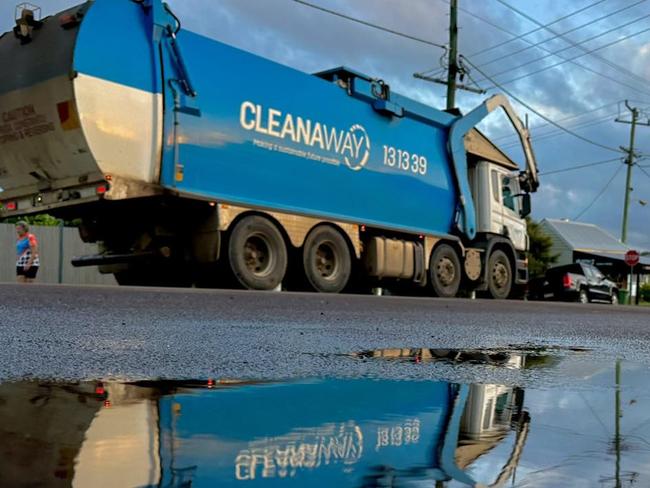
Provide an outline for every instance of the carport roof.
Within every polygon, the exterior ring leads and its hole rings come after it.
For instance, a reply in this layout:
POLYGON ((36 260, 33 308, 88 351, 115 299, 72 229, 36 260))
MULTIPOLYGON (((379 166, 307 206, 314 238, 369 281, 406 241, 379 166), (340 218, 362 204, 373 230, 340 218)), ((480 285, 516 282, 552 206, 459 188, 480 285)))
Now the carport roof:
MULTIPOLYGON (((613 259, 624 260, 624 254, 632 248, 624 244, 602 228, 592 224, 562 220, 548 219, 544 219, 542 222, 552 229, 556 235, 575 251, 596 255, 613 259)), ((650 264, 650 259, 644 256, 640 261, 645 264, 650 264)), ((644 252, 646 250, 636 249, 640 252, 644 252)))
POLYGON ((618 254, 624 253, 631 248, 622 243, 608 232, 593 224, 551 219, 545 219, 541 222, 544 222, 555 231, 558 236, 563 240, 575 251, 618 254))

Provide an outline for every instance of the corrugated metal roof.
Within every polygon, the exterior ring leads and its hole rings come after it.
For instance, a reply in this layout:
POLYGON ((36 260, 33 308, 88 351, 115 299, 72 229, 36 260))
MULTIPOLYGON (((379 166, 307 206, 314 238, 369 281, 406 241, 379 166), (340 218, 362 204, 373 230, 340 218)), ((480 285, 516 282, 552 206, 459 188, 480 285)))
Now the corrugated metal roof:
POLYGON ((623 254, 631 248, 624 244, 603 229, 593 224, 551 219, 545 219, 541 222, 544 223, 569 245, 575 251, 614 254, 623 254))

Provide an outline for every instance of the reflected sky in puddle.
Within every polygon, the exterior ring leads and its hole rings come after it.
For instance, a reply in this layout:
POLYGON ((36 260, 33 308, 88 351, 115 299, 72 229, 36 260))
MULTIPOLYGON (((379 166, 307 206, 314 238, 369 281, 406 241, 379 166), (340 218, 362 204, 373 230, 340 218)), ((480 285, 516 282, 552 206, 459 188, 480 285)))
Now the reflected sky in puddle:
MULTIPOLYGON (((361 379, 318 379, 281 383, 222 381, 57 384, 33 382, 0 383, 0 486, 212 487, 217 486, 403 487, 510 486, 535 487, 630 486, 650 486, 650 418, 647 367, 622 362, 618 385, 615 364, 604 364, 584 373, 584 389, 529 389, 487 384, 462 385, 444 382, 361 379)), ((526 360, 513 354, 500 360, 521 366, 526 360)))

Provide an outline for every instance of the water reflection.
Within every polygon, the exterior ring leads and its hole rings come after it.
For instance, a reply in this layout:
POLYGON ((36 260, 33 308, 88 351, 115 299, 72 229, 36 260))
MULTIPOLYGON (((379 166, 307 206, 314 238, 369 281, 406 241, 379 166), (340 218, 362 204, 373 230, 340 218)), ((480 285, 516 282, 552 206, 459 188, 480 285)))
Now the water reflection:
MULTIPOLYGON (((555 354, 559 348, 529 347, 513 347, 506 349, 472 349, 468 350, 423 348, 390 348, 370 350, 354 353, 350 356, 360 359, 378 359, 399 361, 426 362, 443 362, 453 364, 478 364, 517 369, 552 366, 558 362, 560 358, 555 354)), ((574 353, 586 352, 586 349, 574 348, 568 350, 574 353)))
POLYGON ((112 487, 279 486, 367 487, 408 486, 620 486, 632 480, 647 487, 650 458, 646 435, 650 422, 647 412, 647 369, 632 366, 618 375, 620 388, 616 388, 614 369, 595 368, 584 391, 528 390, 497 385, 355 379, 309 380, 285 383, 192 382, 100 383, 61 384, 30 382, 0 384, 1 486, 108 486, 112 487))

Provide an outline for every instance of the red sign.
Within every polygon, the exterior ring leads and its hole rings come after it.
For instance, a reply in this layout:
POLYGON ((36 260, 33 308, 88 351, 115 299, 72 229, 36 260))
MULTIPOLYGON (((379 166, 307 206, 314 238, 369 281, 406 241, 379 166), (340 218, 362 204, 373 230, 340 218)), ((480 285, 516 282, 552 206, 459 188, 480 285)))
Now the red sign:
POLYGON ((629 266, 634 266, 638 264, 640 259, 640 255, 638 251, 634 250, 630 250, 626 252, 625 257, 625 263, 629 266))

